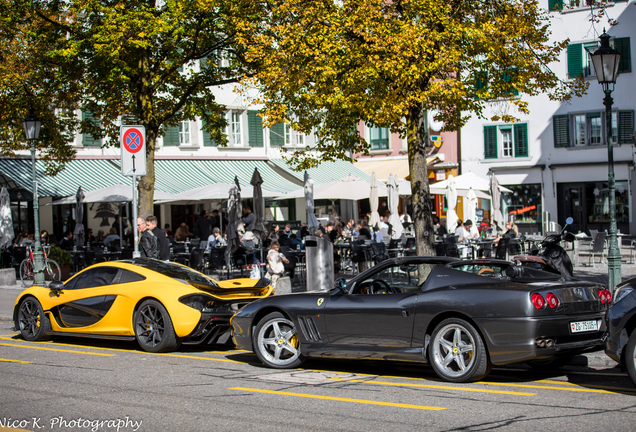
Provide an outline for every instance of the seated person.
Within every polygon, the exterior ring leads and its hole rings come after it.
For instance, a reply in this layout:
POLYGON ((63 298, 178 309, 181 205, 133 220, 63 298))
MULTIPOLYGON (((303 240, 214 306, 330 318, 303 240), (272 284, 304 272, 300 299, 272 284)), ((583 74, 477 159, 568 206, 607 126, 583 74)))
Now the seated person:
POLYGON ((73 234, 70 230, 66 232, 64 237, 60 240, 59 246, 61 249, 68 250, 72 250, 74 245, 73 238, 73 234))
POLYGON ((220 228, 217 227, 213 228, 212 233, 208 238, 207 243, 207 250, 209 251, 210 248, 212 248, 224 246, 227 244, 225 240, 221 235, 220 232, 220 228))
POLYGON ((108 248, 111 244, 114 240, 115 241, 114 245, 116 245, 120 239, 119 235, 117 233, 116 229, 112 226, 109 231, 109 234, 104 241, 104 246, 108 248))
POLYGON ((505 225, 506 229, 506 230, 501 236, 497 236, 493 241, 493 245, 496 247, 498 245, 499 241, 502 237, 515 238, 517 237, 518 233, 518 229, 515 223, 511 221, 507 221, 505 225))
POLYGON ((290 238, 292 242, 292 243, 290 246, 299 250, 303 250, 304 249, 304 245, 301 239, 296 236, 296 234, 291 234, 290 238))

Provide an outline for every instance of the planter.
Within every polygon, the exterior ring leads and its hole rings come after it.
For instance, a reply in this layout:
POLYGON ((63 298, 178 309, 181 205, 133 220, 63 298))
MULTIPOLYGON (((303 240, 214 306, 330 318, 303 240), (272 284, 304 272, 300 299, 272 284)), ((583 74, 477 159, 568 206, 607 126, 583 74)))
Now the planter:
POLYGON ((71 266, 67 266, 62 266, 60 267, 61 275, 61 281, 66 281, 70 276, 70 272, 71 266))

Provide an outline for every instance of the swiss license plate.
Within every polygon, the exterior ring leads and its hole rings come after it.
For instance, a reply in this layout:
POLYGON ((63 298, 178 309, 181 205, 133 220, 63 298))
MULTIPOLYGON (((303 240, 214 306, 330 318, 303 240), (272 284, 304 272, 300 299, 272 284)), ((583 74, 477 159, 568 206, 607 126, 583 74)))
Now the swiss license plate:
POLYGON ((598 331, 598 320, 591 320, 589 321, 571 322, 570 325, 571 332, 574 333, 583 332, 598 331))

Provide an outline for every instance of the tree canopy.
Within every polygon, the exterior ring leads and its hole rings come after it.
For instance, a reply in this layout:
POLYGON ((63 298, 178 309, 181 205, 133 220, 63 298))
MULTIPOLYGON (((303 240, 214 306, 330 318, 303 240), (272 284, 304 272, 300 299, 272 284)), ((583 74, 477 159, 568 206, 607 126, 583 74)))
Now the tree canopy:
POLYGON ((258 65, 257 74, 243 85, 258 87, 266 125, 286 120, 294 128, 307 133, 313 130, 317 137, 316 147, 298 150, 286 157, 298 170, 313 166, 323 160, 350 159, 357 153, 368 153, 369 144, 358 132, 356 125, 361 121, 373 126, 386 127, 407 137, 415 222, 419 253, 433 254, 433 237, 425 148, 428 138, 426 109, 438 109, 447 131, 458 130, 471 115, 483 116, 485 107, 495 99, 508 107, 494 120, 514 121, 517 115, 528 111, 527 97, 548 92, 550 97, 563 100, 584 91, 587 85, 582 81, 561 82, 549 67, 557 58, 567 41, 551 43, 547 11, 540 8, 537 0, 451 0, 446 2, 435 0, 321 0, 310 2, 298 0, 269 0, 262 6, 268 13, 269 26, 245 25, 242 39, 250 43, 245 47, 248 60, 258 65))

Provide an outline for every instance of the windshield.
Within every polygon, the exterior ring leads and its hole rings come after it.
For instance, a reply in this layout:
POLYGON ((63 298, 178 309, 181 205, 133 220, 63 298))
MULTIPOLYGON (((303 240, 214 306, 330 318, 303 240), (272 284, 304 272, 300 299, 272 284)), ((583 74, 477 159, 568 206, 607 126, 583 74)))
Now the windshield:
POLYGON ((199 288, 206 288, 210 287, 215 288, 219 288, 216 282, 202 274, 184 266, 174 263, 145 258, 137 258, 130 260, 124 260, 124 261, 162 274, 168 277, 186 282, 199 288))

